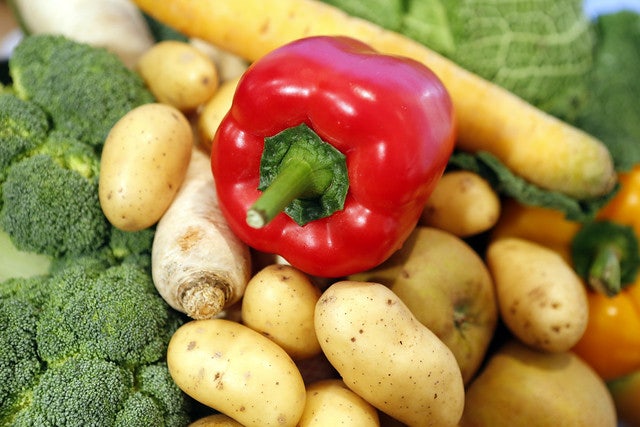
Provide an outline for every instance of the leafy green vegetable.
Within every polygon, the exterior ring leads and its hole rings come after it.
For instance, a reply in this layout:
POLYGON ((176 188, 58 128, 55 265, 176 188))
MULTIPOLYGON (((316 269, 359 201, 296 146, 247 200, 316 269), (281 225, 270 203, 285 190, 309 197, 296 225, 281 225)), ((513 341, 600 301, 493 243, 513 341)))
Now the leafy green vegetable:
POLYGON ((623 171, 628 170, 635 164, 640 162, 640 14, 628 11, 599 16, 595 24, 597 39, 595 58, 595 65, 589 77, 589 97, 584 107, 580 112, 576 121, 577 126, 602 140, 608 147, 612 155, 617 170, 623 171))
POLYGON ((552 192, 536 186, 516 175, 494 156, 487 152, 480 152, 475 155, 462 152, 454 152, 449 161, 449 168, 470 170, 484 177, 497 192, 503 196, 510 197, 523 204, 539 206, 555 209, 564 213, 568 219, 581 222, 592 221, 596 214, 615 194, 615 190, 605 196, 590 200, 578 200, 558 192, 552 192))
POLYGON ((385 28, 395 31, 399 31, 401 27, 404 13, 404 0, 322 0, 326 3, 330 4, 339 8, 351 15, 359 17, 368 21, 373 22, 385 28))
POLYGON ((388 29, 399 32, 437 51, 467 69, 511 91, 536 106, 561 118, 573 119, 576 110, 586 96, 586 77, 593 63, 594 34, 589 20, 582 9, 582 0, 414 0, 392 2, 359 0, 323 0, 351 14, 374 22, 388 29))

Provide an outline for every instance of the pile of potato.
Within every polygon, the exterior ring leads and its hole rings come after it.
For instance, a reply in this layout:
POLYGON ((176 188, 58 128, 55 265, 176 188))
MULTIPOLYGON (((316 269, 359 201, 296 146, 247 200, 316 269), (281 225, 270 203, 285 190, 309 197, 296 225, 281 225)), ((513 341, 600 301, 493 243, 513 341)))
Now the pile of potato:
MULTIPOLYGON (((195 251, 208 254, 190 265, 193 275, 175 280, 169 268, 154 272, 160 293, 172 306, 195 319, 180 327, 170 342, 167 356, 170 372, 182 391, 221 413, 196 421, 191 426, 313 426, 336 425, 363 426, 486 426, 535 425, 616 426, 615 407, 605 384, 584 362, 569 352, 586 327, 587 307, 584 286, 567 262, 550 250, 522 239, 506 238, 484 241, 481 250, 468 243, 490 231, 500 219, 500 199, 484 180, 471 172, 451 171, 443 176, 413 234, 399 252, 378 268, 333 281, 309 276, 273 256, 253 252, 220 230, 221 242, 214 245, 194 238, 193 230, 168 229, 173 238, 153 249, 181 257, 171 269, 195 259, 195 251), (216 282, 211 293, 192 292, 198 282, 216 282), (200 259, 222 256, 225 252, 235 256, 214 265, 200 259), (225 275, 235 277, 233 283, 224 282, 225 275)), ((140 59, 137 69, 161 102, 153 107, 170 118, 159 128, 160 116, 150 116, 152 110, 133 112, 128 127, 119 122, 105 144, 105 157, 118 152, 122 157, 103 158, 105 177, 125 160, 145 167, 119 169, 117 184, 101 180, 101 195, 117 187, 126 200, 116 205, 105 201, 103 208, 112 222, 145 218, 126 229, 144 228, 158 221, 159 231, 168 209, 177 209, 180 222, 188 223, 197 216, 223 228, 225 220, 215 206, 215 193, 207 167, 202 173, 211 189, 191 197, 191 205, 175 206, 188 181, 190 151, 205 153, 219 122, 229 107, 238 76, 246 65, 232 58, 236 70, 221 78, 211 55, 204 55, 202 44, 159 43, 140 59), (136 147, 128 142, 144 132, 153 132, 148 144, 136 147), (183 118, 191 122, 187 132, 183 118)))

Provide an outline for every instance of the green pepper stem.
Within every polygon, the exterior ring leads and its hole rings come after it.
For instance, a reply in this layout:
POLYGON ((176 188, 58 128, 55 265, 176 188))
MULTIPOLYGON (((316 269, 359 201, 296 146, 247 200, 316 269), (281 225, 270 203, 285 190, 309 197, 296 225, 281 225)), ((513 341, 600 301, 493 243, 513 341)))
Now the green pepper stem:
POLYGON ((312 167, 304 160, 298 159, 296 160, 287 162, 286 166, 281 169, 276 177, 247 212, 246 221, 248 225, 254 228, 259 228, 263 227, 267 224, 277 215, 285 209, 292 201, 308 191, 313 186, 312 167))
POLYGON ((605 245, 598 250, 589 270, 588 280, 591 287, 597 291, 603 293, 608 296, 613 296, 620 292, 621 288, 621 275, 620 256, 614 245, 605 245))
POLYGON ((282 211, 301 226, 311 221, 327 217, 343 208, 349 184, 345 155, 322 139, 305 123, 286 129, 271 137, 265 138, 260 164, 260 175, 257 189, 264 191, 256 202, 247 210, 246 223, 253 228, 260 228, 266 225, 282 211))

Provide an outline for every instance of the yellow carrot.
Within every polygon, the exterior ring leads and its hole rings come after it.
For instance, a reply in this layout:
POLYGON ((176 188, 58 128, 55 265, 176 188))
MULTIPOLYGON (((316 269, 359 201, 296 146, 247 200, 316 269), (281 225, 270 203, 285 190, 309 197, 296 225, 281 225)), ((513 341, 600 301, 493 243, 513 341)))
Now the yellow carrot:
POLYGON ((466 152, 487 151, 495 155, 516 174, 541 187, 581 199, 605 194, 613 187, 616 177, 611 156, 601 141, 541 111, 504 89, 481 78, 415 41, 366 21, 348 15, 336 8, 315 0, 198 0, 134 0, 139 7, 160 21, 192 37, 198 37, 250 61, 254 61, 270 51, 297 38, 315 35, 344 35, 359 39, 383 53, 410 57, 426 65, 437 74, 449 91, 454 103, 458 120, 458 147, 466 152))

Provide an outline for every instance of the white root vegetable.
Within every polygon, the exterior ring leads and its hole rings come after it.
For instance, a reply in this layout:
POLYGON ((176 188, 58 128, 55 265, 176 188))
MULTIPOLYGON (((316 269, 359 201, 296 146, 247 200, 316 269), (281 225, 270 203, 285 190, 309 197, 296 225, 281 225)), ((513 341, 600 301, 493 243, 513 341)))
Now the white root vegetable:
POLYGON ((155 285, 159 293, 169 305, 195 319, 204 319, 216 317, 226 308, 239 301, 243 294, 251 274, 251 261, 249 248, 235 236, 230 229, 219 208, 208 156, 202 151, 195 149, 193 153, 184 183, 170 206, 157 225, 152 251, 152 274, 155 285))
POLYGON ((14 6, 18 12, 23 23, 32 34, 42 33, 61 34, 78 41, 106 48, 114 52, 131 68, 139 56, 154 44, 154 40, 141 12, 131 0, 11 0, 14 6))

